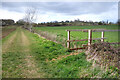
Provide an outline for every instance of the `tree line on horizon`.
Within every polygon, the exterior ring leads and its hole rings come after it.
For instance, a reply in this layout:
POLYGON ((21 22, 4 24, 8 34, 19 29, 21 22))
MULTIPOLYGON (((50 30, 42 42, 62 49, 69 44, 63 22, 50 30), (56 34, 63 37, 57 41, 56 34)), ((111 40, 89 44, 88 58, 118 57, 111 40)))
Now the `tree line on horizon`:
MULTIPOLYGON (((50 22, 36 23, 32 23, 33 27, 43 27, 48 26, 49 28, 49 26, 51 27, 54 26, 52 27, 57 26, 86 26, 99 25, 109 25, 116 24, 120 24, 120 20, 119 19, 117 23, 114 23, 106 21, 107 22, 103 21, 96 22, 90 21, 82 21, 78 19, 77 20, 71 21, 68 20, 64 21, 59 21, 61 22, 55 21, 50 22)), ((0 19, 1 24, 0 22, 0 24, 3 26, 15 25, 24 26, 25 24, 29 24, 30 23, 26 22, 22 19, 19 20, 15 22, 14 20, 10 19, 0 19)))
POLYGON ((15 23, 15 21, 11 19, 0 19, 0 24, 1 26, 5 26, 14 25, 15 23))
POLYGON ((97 22, 89 21, 81 21, 78 19, 73 21, 65 20, 67 21, 63 21, 57 22, 59 21, 48 22, 44 23, 46 22, 42 23, 38 23, 38 27, 45 26, 86 26, 89 25, 87 26, 92 25, 110 25, 115 23, 110 22, 106 21, 108 22, 102 21, 97 22))

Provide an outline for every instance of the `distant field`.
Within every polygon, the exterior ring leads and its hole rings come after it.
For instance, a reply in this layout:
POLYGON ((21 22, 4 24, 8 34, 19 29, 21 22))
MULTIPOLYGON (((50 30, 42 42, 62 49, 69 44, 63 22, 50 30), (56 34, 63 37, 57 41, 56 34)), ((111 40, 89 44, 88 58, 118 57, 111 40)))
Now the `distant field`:
POLYGON ((16 28, 15 26, 7 26, 2 28, 1 27, 2 33, 2 38, 6 37, 8 34, 17 29, 16 28))
MULTIPOLYGON (((66 30, 71 29, 111 29, 109 30, 114 29, 118 29, 118 25, 103 25, 99 26, 69 26, 65 27, 67 26, 63 27, 65 26, 61 27, 34 27, 33 29, 38 33, 42 34, 44 36, 48 37, 52 39, 52 37, 54 41, 55 40, 61 42, 61 43, 66 45, 65 42, 67 39, 67 34, 66 30)), ((118 32, 105 32, 105 37, 108 38, 104 41, 111 42, 119 42, 118 39, 118 32)), ((88 37, 88 33, 86 32, 82 32, 78 31, 80 32, 71 32, 71 39, 74 40, 79 39, 77 40, 82 39, 87 39, 88 37)), ((93 36, 91 37, 96 38, 101 38, 101 32, 93 32, 93 36)), ((88 42, 86 41, 82 41, 81 43, 86 43, 88 42)), ((75 44, 81 44, 79 43, 81 42, 76 42, 78 43, 72 43, 75 44)), ((95 42, 94 40, 93 42, 95 42)))

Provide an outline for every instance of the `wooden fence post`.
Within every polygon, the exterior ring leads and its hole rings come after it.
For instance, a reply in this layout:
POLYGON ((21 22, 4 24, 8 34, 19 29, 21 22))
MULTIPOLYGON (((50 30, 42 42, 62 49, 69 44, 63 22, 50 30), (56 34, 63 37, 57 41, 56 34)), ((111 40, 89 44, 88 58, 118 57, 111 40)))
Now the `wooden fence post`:
POLYGON ((104 42, 104 31, 102 31, 101 37, 101 39, 102 37, 101 42, 104 42))
POLYGON ((88 50, 90 50, 90 46, 92 42, 92 30, 88 30, 88 50))
MULTIPOLYGON (((70 40, 70 31, 68 31, 68 41, 70 40)), ((67 42, 67 48, 70 48, 70 43, 71 42, 67 42)))

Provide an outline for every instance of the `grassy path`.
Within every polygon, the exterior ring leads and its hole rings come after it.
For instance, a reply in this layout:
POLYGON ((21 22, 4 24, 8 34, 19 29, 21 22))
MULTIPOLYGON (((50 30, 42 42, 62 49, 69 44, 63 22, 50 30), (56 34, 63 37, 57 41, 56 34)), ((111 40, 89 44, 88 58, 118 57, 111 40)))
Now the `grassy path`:
POLYGON ((35 78, 35 77, 39 78, 40 76, 40 74, 36 71, 38 71, 37 69, 39 68, 36 68, 36 64, 35 64, 33 56, 30 55, 30 51, 31 53, 29 46, 30 46, 32 42, 30 42, 30 38, 28 38, 28 35, 27 37, 25 31, 20 28, 16 30, 14 34, 9 37, 3 44, 2 53, 3 51, 3 67, 6 67, 4 68, 3 69, 3 77, 18 77, 18 76, 20 77, 31 78, 35 78), (6 63, 9 62, 11 63, 6 63), (17 61, 18 59, 18 63, 17 61), (10 69, 10 73, 9 71, 10 69), (12 69, 12 73, 11 71, 12 69), (18 69, 19 68, 21 69, 18 69), (16 76, 15 75, 16 73, 16 76))
POLYGON ((26 54, 25 55, 26 57, 25 62, 26 60, 26 65, 28 69, 26 70, 25 71, 26 74, 25 75, 26 77, 31 78, 37 78, 35 77, 40 78, 40 74, 36 71, 38 71, 38 68, 36 66, 33 56, 32 56, 28 53, 30 53, 30 47, 29 49, 30 44, 30 40, 28 39, 28 35, 27 37, 23 31, 22 32, 21 38, 22 40, 22 44, 25 48, 23 50, 26 54), (28 73, 29 73, 29 74, 28 75, 28 73))

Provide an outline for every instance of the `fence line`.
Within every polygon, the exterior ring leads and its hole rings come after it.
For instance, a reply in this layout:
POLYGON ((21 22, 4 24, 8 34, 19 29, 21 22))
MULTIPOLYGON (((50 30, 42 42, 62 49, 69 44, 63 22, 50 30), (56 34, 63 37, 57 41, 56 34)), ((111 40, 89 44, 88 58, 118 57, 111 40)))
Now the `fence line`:
POLYGON ((65 30, 68 31, 77 31, 88 32, 88 30, 92 30, 92 32, 103 32, 101 31, 109 32, 120 31, 120 30, 111 30, 99 29, 75 29, 73 30, 65 30))
MULTIPOLYGON (((115 32, 115 31, 120 31, 120 30, 105 30, 105 29, 74 29, 74 30, 66 30, 68 32, 68 38, 67 38, 67 48, 69 48, 70 50, 78 50, 78 49, 85 49, 85 47, 81 47, 81 48, 73 48, 73 49, 70 49, 70 42, 87 41, 88 40, 88 44, 84 46, 88 46, 88 51, 90 49, 90 46, 92 44, 92 40, 101 40, 101 42, 104 42, 104 39, 107 39, 104 37, 104 32, 115 32), (88 32, 88 39, 81 39, 81 40, 70 40, 70 33, 71 31, 82 31, 82 32, 88 32), (92 38, 92 32, 101 32, 101 38, 92 38)), ((111 44, 118 44, 118 43, 111 43, 111 44)), ((119 44, 120 44, 120 43, 119 44)))

